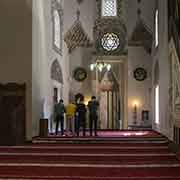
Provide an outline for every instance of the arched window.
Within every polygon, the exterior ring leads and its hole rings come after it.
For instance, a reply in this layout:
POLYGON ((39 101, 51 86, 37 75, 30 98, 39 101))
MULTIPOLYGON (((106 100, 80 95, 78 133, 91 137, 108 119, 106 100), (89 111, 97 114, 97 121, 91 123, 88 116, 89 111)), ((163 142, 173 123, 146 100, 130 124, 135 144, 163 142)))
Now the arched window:
POLYGON ((155 123, 158 124, 159 124, 159 64, 157 61, 155 66, 154 73, 154 80, 155 92, 154 90, 155 96, 155 105, 154 103, 155 107, 155 123))
POLYGON ((55 46, 59 48, 59 50, 61 46, 60 42, 61 38, 60 36, 61 32, 60 19, 59 14, 57 10, 54 10, 53 14, 54 18, 54 42, 55 46))
POLYGON ((156 8, 155 13, 155 47, 157 47, 159 43, 159 13, 158 8, 156 8))
POLYGON ((53 46, 54 50, 60 54, 62 54, 62 30, 63 32, 62 23, 62 17, 63 13, 62 8, 60 3, 62 2, 58 0, 52 0, 52 14, 53 30, 53 46))
POLYGON ((117 0, 102 0, 102 9, 101 7, 102 11, 102 16, 117 16, 117 0))

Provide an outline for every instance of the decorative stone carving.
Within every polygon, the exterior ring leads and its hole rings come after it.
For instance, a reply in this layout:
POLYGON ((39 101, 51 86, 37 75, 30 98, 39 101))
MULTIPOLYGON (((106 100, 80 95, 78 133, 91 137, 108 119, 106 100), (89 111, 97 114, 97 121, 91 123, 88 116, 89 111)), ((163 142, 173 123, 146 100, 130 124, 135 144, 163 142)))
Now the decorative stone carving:
POLYGON ((92 43, 90 39, 84 30, 81 23, 79 19, 79 15, 77 13, 77 19, 70 29, 66 32, 64 36, 64 40, 66 43, 69 50, 69 52, 71 52, 77 47, 91 47, 92 45, 92 43))
POLYGON ((125 23, 119 18, 115 17, 113 18, 105 18, 97 19, 94 26, 94 36, 96 52, 99 55, 120 55, 124 53, 126 51, 124 51, 126 43, 126 28, 125 23), (118 48, 112 51, 108 51, 103 48, 102 43, 102 39, 106 33, 112 33, 116 34, 119 39, 119 43, 118 48))
POLYGON ((63 84, 63 76, 62 72, 61 67, 57 59, 53 61, 55 62, 52 63, 51 70, 51 77, 54 81, 55 80, 60 83, 63 84))
POLYGON ((87 73, 86 69, 85 69, 82 67, 76 67, 74 71, 73 76, 75 80, 80 82, 84 81, 87 77, 87 73))
POLYGON ((128 43, 129 46, 143 46, 148 53, 151 53, 151 49, 153 41, 153 36, 151 31, 149 27, 148 27, 140 16, 140 12, 139 11, 141 10, 138 10, 138 19, 136 23, 136 25, 134 29, 134 31, 133 31, 128 43))
MULTIPOLYGON (((122 0, 117 0, 117 16, 118 18, 122 16, 122 0)), ((102 0, 96 0, 97 4, 97 8, 98 18, 101 18, 101 12, 102 4, 102 0)))
POLYGON ((57 0, 51 0, 51 6, 52 22, 53 39, 52 44, 53 42, 53 48, 55 51, 61 55, 62 55, 62 40, 63 36, 62 38, 63 30, 63 9, 60 2, 57 0), (54 15, 57 13, 57 16, 54 15), (58 33, 60 34, 55 34, 58 33), (60 39, 57 39, 58 38, 60 39))
POLYGON ((134 77, 137 81, 144 81, 147 77, 147 72, 143 67, 139 67, 135 69, 133 73, 134 77))

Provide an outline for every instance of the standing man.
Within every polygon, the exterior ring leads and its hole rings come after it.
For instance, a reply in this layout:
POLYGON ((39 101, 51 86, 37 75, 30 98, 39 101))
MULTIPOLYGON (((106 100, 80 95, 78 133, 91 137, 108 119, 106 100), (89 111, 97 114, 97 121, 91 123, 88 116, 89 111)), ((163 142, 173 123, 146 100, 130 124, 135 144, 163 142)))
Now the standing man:
POLYGON ((58 130, 59 124, 60 122, 61 128, 61 135, 64 135, 64 119, 65 107, 63 103, 63 102, 62 98, 55 106, 56 121, 56 136, 58 134, 58 130))
POLYGON ((88 102, 89 116, 90 124, 89 122, 90 126, 90 136, 92 136, 93 130, 93 124, 94 126, 94 132, 95 136, 97 136, 97 132, 98 116, 98 111, 99 103, 100 102, 96 101, 96 97, 94 96, 92 96, 91 99, 92 100, 88 102))
POLYGON ((81 126, 83 130, 83 136, 85 136, 86 132, 85 133, 86 129, 86 107, 84 103, 84 98, 80 98, 80 102, 78 104, 77 102, 76 116, 77 120, 76 118, 76 132, 77 136, 79 136, 79 132, 81 126))
POLYGON ((69 103, 66 107, 66 115, 67 119, 66 117, 67 123, 67 131, 71 131, 69 132, 74 133, 74 123, 75 119, 76 105, 73 103, 69 103))

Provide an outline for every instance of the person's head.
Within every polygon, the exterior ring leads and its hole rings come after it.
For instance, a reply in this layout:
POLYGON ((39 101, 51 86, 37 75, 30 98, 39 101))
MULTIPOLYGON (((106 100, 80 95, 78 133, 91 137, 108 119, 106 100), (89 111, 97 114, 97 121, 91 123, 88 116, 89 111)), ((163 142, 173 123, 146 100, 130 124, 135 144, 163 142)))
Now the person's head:
POLYGON ((62 103, 63 103, 63 100, 61 98, 59 102, 62 103))
POLYGON ((96 99, 95 95, 94 97, 93 95, 91 98, 92 101, 95 101, 96 99))
POLYGON ((79 103, 83 103, 84 101, 83 97, 82 99, 81 97, 79 103))

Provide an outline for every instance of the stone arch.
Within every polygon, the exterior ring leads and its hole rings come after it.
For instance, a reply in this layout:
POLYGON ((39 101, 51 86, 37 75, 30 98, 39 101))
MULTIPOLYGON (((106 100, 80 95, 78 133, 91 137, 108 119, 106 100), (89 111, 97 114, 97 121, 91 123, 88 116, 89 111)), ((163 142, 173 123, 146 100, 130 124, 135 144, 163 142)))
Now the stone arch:
POLYGON ((54 81, 55 80, 60 83, 63 84, 63 75, 61 67, 57 59, 55 59, 52 64, 51 69, 51 77, 54 81))

